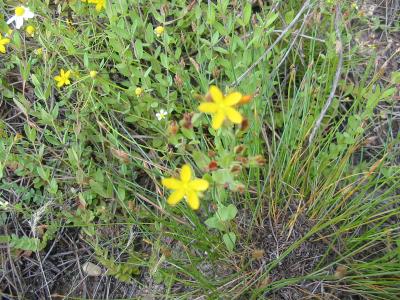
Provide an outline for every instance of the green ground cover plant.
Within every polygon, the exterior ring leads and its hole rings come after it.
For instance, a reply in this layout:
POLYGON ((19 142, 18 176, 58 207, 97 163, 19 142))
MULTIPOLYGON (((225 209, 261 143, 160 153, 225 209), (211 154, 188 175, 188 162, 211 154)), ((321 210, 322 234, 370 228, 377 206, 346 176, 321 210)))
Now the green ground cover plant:
POLYGON ((0 1, 0 192, 1 292, 9 299, 370 299, 400 299, 399 98, 400 73, 395 67, 389 68, 400 52, 398 46, 380 63, 375 43, 361 42, 364 32, 398 33, 398 24, 388 15, 382 20, 370 13, 364 4, 353 1, 306 0, 268 1, 144 1, 138 0, 0 1))

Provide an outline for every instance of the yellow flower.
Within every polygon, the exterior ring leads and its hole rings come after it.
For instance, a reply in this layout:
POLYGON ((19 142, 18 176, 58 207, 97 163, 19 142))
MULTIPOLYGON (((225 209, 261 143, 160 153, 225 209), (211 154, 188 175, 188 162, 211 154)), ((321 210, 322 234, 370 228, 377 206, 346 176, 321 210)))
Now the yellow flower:
POLYGON ((143 89, 139 87, 138 86, 135 90, 135 93, 137 97, 141 96, 143 92, 143 89))
POLYGON ((95 78, 97 76, 98 72, 94 70, 93 70, 89 72, 89 74, 91 78, 95 78))
POLYGON ((57 81, 57 87, 59 87, 59 88, 65 85, 69 85, 71 83, 69 79, 70 74, 71 76, 71 72, 69 69, 66 73, 62 68, 60 71, 60 75, 58 75, 54 77, 55 81, 57 81))
POLYGON ((163 26, 158 26, 154 29, 154 33, 158 36, 156 37, 159 37, 163 34, 165 30, 163 26))
POLYGON ((32 37, 34 35, 35 31, 35 30, 34 26, 30 25, 28 27, 27 25, 26 32, 27 34, 32 37))
POLYGON ((8 38, 3 38, 1 34, 0 35, 0 53, 6 53, 6 51, 5 44, 6 46, 9 42, 10 44, 10 39, 8 38))
POLYGON ((96 4, 96 8, 95 8, 97 12, 101 11, 104 7, 105 9, 106 4, 106 0, 82 0, 82 2, 87 2, 92 4, 96 4))
POLYGON ((168 204, 173 206, 180 202, 184 197, 188 204, 193 210, 197 210, 199 208, 200 204, 198 193, 204 191, 208 189, 209 185, 208 181, 201 179, 196 178, 192 179, 192 172, 191 167, 187 164, 182 166, 180 173, 180 179, 172 178, 166 178, 162 179, 162 184, 167 188, 173 190, 172 194, 168 197, 167 202, 168 204))
POLYGON ((244 118, 241 115, 233 106, 239 103, 242 98, 242 93, 234 92, 224 96, 218 87, 212 85, 209 90, 209 95, 211 96, 212 102, 204 102, 200 104, 198 108, 201 112, 213 115, 212 116, 212 128, 216 130, 220 128, 227 117, 231 122, 236 124, 240 124, 244 118))
POLYGON ((41 56, 43 53, 43 49, 42 48, 38 48, 34 50, 34 53, 39 56, 41 56))
POLYGON ((96 3, 96 11, 98 11, 98 12, 102 10, 104 7, 105 9, 106 4, 106 0, 98 0, 95 2, 93 3, 96 3))

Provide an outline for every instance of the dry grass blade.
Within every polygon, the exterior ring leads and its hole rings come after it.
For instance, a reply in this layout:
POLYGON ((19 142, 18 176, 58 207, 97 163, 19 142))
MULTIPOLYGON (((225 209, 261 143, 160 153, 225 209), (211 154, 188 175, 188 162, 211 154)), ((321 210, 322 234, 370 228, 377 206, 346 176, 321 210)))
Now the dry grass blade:
POLYGON ((281 33, 271 46, 253 63, 250 67, 233 82, 232 81, 231 86, 237 86, 252 70, 266 58, 268 54, 283 38, 290 29, 298 22, 300 18, 306 10, 307 9, 309 8, 310 4, 310 0, 307 0, 303 5, 299 12, 297 14, 288 26, 284 29, 283 29, 281 33))
POLYGON ((336 39, 337 37, 336 51, 338 54, 338 63, 330 94, 317 120, 315 124, 309 137, 309 146, 311 145, 324 117, 334 98, 337 87, 342 69, 343 63, 343 47, 340 29, 339 27, 342 19, 341 16, 341 8, 339 4, 337 4, 336 9, 335 25, 336 39))

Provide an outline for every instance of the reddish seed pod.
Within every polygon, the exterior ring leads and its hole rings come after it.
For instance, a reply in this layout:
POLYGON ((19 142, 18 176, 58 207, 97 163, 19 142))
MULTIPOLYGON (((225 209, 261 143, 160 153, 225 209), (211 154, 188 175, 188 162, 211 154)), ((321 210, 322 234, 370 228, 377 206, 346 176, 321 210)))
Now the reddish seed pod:
POLYGON ((210 171, 214 171, 218 169, 218 165, 216 161, 214 160, 210 162, 208 166, 208 170, 210 171))
POLYGON ((239 165, 235 165, 231 167, 230 172, 235 175, 237 175, 241 173, 242 169, 243 168, 239 165))
POLYGON ((243 154, 245 151, 247 147, 244 145, 243 144, 236 146, 234 149, 234 153, 237 154, 243 154))
POLYGON ((173 135, 177 134, 178 130, 179 132, 179 127, 178 123, 174 120, 170 122, 168 129, 169 134, 173 135))
POLYGON ((241 193, 241 194, 245 192, 245 186, 243 184, 239 183, 235 186, 234 191, 235 192, 241 193))
POLYGON ((187 129, 189 129, 193 128, 192 120, 193 114, 194 113, 184 113, 183 120, 183 122, 182 126, 187 129))
POLYGON ((258 155, 254 157, 254 159, 257 165, 260 166, 264 166, 266 164, 266 160, 262 155, 258 155))
POLYGON ((177 74, 174 76, 174 81, 177 87, 180 88, 183 86, 183 81, 181 77, 177 74))
POLYGON ((235 158, 237 159, 236 160, 242 164, 243 165, 247 165, 248 163, 248 159, 247 157, 239 156, 235 158))
POLYGON ((243 118, 240 129, 242 131, 246 131, 249 127, 249 123, 248 119, 244 118, 243 118))

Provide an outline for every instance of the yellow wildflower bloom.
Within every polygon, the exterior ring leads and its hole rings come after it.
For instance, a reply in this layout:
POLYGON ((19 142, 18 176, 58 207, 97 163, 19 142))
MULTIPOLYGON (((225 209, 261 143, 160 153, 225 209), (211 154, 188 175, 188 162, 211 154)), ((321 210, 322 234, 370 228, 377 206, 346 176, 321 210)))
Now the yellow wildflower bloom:
POLYGON ((191 209, 196 210, 200 207, 200 203, 198 193, 204 191, 208 189, 209 185, 208 181, 201 179, 196 178, 192 179, 192 172, 191 167, 187 164, 182 166, 180 173, 180 179, 174 178, 166 178, 162 179, 162 184, 167 188, 173 190, 172 194, 168 197, 167 202, 168 204, 173 206, 180 202, 184 197, 191 209))
POLYGON ((41 56, 43 53, 43 48, 38 48, 34 50, 34 53, 39 56, 41 56))
POLYGON ((5 44, 6 46, 9 42, 10 44, 10 39, 8 38, 3 38, 1 34, 0 35, 0 53, 6 53, 6 51, 5 44))
POLYGON ((159 37, 164 33, 165 29, 163 26, 158 26, 154 29, 154 33, 158 36, 156 37, 159 37))
POLYGON ((57 87, 59 87, 59 88, 65 85, 69 85, 71 83, 69 79, 70 74, 71 76, 71 72, 69 69, 66 73, 62 68, 60 71, 60 75, 58 75, 54 77, 55 81, 57 81, 57 87))
POLYGON ((30 25, 28 27, 27 25, 26 32, 27 34, 32 37, 34 35, 35 31, 35 30, 34 26, 30 25))
POLYGON ((236 124, 240 124, 244 118, 241 115, 233 106, 239 103, 242 98, 242 94, 238 92, 234 92, 224 96, 220 89, 215 86, 211 86, 209 90, 209 94, 213 102, 204 102, 200 104, 198 108, 201 112, 213 115, 212 116, 212 128, 216 130, 220 128, 227 117, 231 122, 236 124))
POLYGON ((143 88, 138 87, 135 89, 135 93, 137 97, 141 96, 143 92, 143 88))
POLYGON ((98 12, 102 10, 104 7, 105 9, 106 4, 106 0, 98 0, 94 3, 96 3, 96 11, 98 11, 98 12))
POLYGON ((95 78, 97 76, 98 72, 94 70, 93 70, 89 72, 89 74, 91 78, 95 78))
POLYGON ((95 10, 99 12, 100 11, 104 8, 105 8, 106 4, 106 0, 82 0, 82 2, 88 2, 86 3, 96 4, 95 10))

